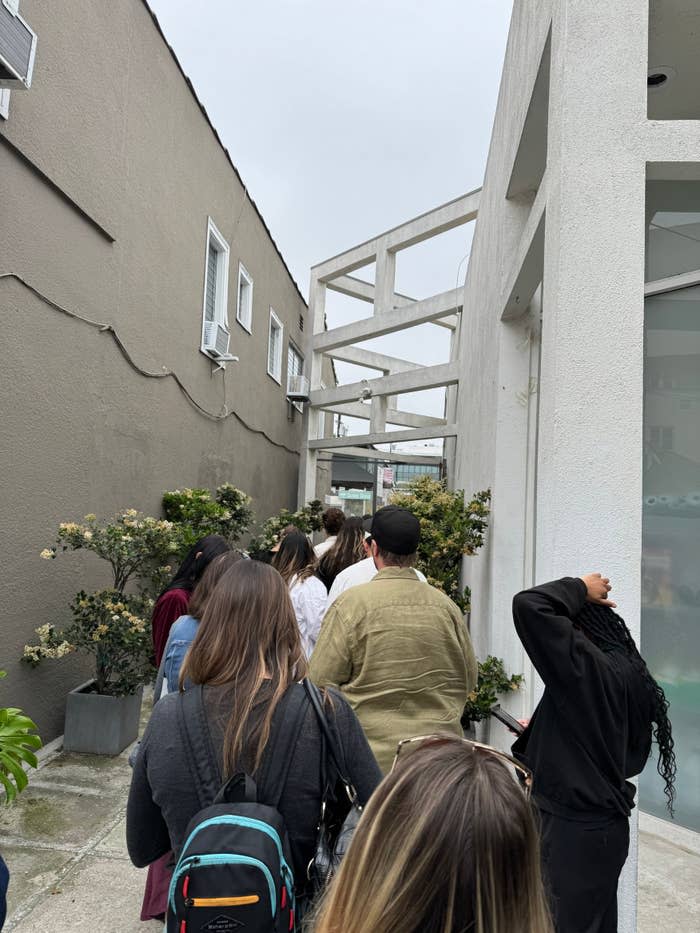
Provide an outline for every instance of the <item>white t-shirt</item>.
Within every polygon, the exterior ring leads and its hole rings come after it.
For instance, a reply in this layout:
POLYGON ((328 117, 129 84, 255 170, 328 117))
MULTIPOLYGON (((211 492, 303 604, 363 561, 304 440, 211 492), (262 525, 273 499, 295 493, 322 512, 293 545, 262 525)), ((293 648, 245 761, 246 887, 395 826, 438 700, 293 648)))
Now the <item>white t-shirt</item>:
POLYGON ((319 635, 321 622, 325 609, 327 594, 325 586, 318 577, 312 575, 299 583, 296 576, 291 579, 289 586, 289 591, 301 637, 303 647, 307 657, 310 658, 319 635))
POLYGON ((314 553, 317 559, 318 559, 332 547, 336 543, 337 536, 330 536, 325 540, 314 547, 314 553))
MULTIPOLYGON (((340 594, 351 587, 365 583, 370 582, 378 572, 372 557, 368 557, 350 566, 337 575, 328 594, 325 606, 325 612, 340 594)), ((414 569, 414 571, 421 582, 426 582, 425 576, 418 570, 414 569)))

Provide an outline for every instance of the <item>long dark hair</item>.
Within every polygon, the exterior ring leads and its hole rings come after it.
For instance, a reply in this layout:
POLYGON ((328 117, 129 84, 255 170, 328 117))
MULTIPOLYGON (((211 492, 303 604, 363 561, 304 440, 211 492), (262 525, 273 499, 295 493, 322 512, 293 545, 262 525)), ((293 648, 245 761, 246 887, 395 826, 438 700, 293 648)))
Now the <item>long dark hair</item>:
POLYGON ((610 608, 587 602, 575 620, 594 644, 604 652, 622 651, 627 656, 635 670, 640 674, 650 700, 652 711, 652 733, 659 750, 657 765, 657 771, 664 781, 668 812, 673 816, 676 792, 674 784, 677 770, 671 722, 668 717, 669 703, 662 688, 652 676, 639 652, 625 621, 610 608))
POLYGON ((228 685, 232 688, 225 706, 228 719, 224 740, 224 769, 226 778, 239 769, 245 745, 255 769, 259 766, 269 735, 275 708, 290 685, 306 677, 307 665, 293 608, 287 587, 279 574, 270 566, 257 561, 241 560, 225 571, 206 603, 200 625, 182 666, 179 679, 181 691, 188 678, 193 684, 228 685), (250 718, 253 707, 264 704, 263 716, 250 718))
POLYGON ((206 568, 214 558, 230 550, 229 543, 220 535, 208 535, 197 541, 188 552, 174 576, 170 584, 162 591, 161 596, 166 592, 173 589, 182 589, 191 593, 202 576, 206 568))
POLYGON ((365 557, 363 546, 364 534, 363 520, 359 518, 347 518, 339 531, 336 540, 330 549, 325 552, 320 558, 318 568, 319 575, 329 588, 339 573, 365 557))
POLYGON ((200 620, 208 599, 224 572, 244 557, 239 550, 233 549, 219 555, 210 561, 193 591, 188 604, 188 614, 194 618, 200 620))
POLYGON ((298 530, 289 532, 281 540, 279 549, 273 558, 272 564, 288 586, 294 576, 301 582, 314 574, 316 565, 314 552, 307 536, 298 530))
POLYGON ((436 736, 406 756, 375 790, 361 818, 346 855, 319 908, 314 927, 315 933, 448 933, 467 931, 471 933, 553 933, 541 875, 539 839, 533 808, 504 763, 488 751, 475 750, 454 735, 436 736))

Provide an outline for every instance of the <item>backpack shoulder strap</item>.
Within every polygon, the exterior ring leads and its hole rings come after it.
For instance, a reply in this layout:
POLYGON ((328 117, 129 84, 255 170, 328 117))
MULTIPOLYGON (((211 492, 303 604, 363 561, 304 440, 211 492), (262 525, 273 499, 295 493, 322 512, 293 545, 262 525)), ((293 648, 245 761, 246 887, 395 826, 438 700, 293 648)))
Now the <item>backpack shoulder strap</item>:
POLYGON ((306 693, 294 684, 286 692, 274 714, 270 735, 258 773, 259 800, 263 803, 278 808, 288 777, 293 756, 308 708, 308 699, 306 693))
POLYGON ((191 776, 202 808, 211 804, 216 797, 222 782, 217 760, 213 749, 208 721, 206 717, 203 701, 203 687, 197 684, 179 695, 178 713, 179 727, 191 776))

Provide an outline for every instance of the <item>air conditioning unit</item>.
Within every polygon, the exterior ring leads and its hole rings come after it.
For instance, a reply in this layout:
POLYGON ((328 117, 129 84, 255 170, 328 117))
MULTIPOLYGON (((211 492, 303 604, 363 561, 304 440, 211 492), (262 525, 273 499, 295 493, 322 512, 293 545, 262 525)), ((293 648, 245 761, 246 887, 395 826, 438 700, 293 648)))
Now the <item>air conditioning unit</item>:
POLYGON ((229 332, 220 324, 216 322, 206 322, 204 326, 204 334, 203 349, 208 353, 216 357, 224 357, 228 355, 230 336, 229 332))
POLYGON ((18 0, 0 0, 0 88, 19 89, 30 88, 36 50, 37 36, 18 12, 18 0))
POLYGON ((310 385, 309 380, 306 376, 293 374, 288 377, 286 398, 291 402, 304 403, 309 401, 310 397, 310 385))

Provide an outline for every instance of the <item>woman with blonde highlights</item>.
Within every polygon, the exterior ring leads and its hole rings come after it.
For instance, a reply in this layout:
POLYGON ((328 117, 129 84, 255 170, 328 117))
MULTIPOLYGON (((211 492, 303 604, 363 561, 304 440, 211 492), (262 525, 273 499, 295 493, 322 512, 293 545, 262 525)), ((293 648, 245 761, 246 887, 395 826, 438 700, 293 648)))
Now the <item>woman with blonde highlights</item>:
MULTIPOLYGON (((300 888, 306 879, 306 867, 314 853, 323 793, 321 757, 324 748, 319 721, 306 699, 305 687, 299 682, 306 674, 306 661, 286 584, 274 568, 260 562, 242 560, 225 570, 206 602, 196 634, 180 671, 180 691, 186 681, 202 691, 202 705, 221 784, 242 770, 257 782, 258 802, 266 803, 265 763, 275 761, 275 722, 284 722, 285 705, 294 701, 302 718, 279 808, 288 832, 296 881, 300 888)), ((172 848, 177 859, 184 842, 188 822, 202 807, 195 777, 190 769, 186 742, 179 727, 185 693, 167 694, 155 705, 135 762, 127 810, 127 845, 132 862, 140 868, 154 861, 172 848)), ((364 804, 382 777, 354 713, 340 693, 333 693, 332 704, 328 704, 328 719, 339 741, 348 775, 364 804)))
POLYGON ((373 795, 359 823, 353 841, 317 917, 313 933, 551 933, 552 928, 541 880, 538 835, 525 783, 519 783, 505 755, 446 734, 402 743, 392 770, 373 795))

